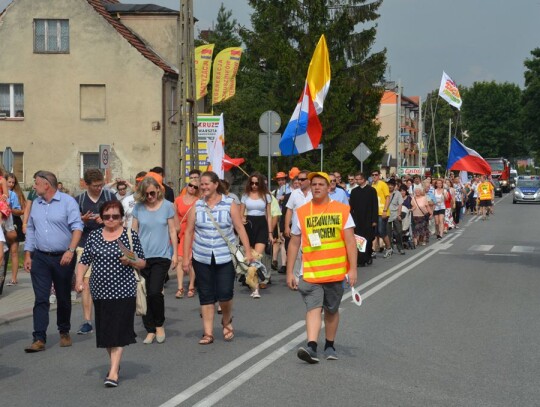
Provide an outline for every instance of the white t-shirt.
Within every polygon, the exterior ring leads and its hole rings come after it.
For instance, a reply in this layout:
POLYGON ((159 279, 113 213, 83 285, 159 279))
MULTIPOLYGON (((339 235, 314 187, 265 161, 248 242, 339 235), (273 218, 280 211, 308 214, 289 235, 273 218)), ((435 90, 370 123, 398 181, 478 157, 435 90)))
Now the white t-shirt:
POLYGON ((133 209, 136 203, 134 198, 134 194, 131 194, 123 199, 121 202, 124 209, 125 215, 124 226, 127 228, 131 228, 132 225, 133 215, 132 216, 133 209))
POLYGON ((246 216, 266 216, 266 209, 267 205, 271 203, 272 199, 270 193, 265 195, 266 201, 261 198, 253 199, 248 196, 249 195, 244 194, 241 198, 241 203, 245 205, 246 209, 246 216))
POLYGON ((299 207, 311 201, 312 199, 312 193, 310 189, 307 194, 308 195, 304 195, 300 188, 295 190, 293 190, 286 205, 286 207, 294 211, 299 207))

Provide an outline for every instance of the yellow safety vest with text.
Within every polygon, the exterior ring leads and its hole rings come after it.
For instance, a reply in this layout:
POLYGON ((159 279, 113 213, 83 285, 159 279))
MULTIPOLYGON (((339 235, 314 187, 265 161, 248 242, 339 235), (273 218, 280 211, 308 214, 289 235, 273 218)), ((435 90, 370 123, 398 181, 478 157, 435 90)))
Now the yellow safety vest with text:
POLYGON ((297 214, 301 227, 302 241, 303 280, 312 283, 323 283, 343 281, 349 267, 344 237, 344 227, 350 213, 350 209, 348 205, 332 200, 328 204, 316 205, 311 201, 297 209, 297 214), (310 243, 309 234, 318 233, 321 242, 320 246, 312 247, 310 243))

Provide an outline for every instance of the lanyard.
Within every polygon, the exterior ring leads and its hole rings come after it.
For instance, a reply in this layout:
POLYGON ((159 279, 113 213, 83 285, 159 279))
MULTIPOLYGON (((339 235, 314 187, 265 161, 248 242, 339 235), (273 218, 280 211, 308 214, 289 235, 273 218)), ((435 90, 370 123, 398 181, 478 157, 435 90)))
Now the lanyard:
MULTIPOLYGON (((327 204, 324 210, 320 213, 318 218, 316 224, 312 226, 314 228, 318 226, 319 226, 319 222, 321 221, 322 216, 327 210, 332 201, 330 198, 330 200, 327 204)), ((312 218, 313 214, 313 208, 312 201, 310 201, 310 215, 312 218)))

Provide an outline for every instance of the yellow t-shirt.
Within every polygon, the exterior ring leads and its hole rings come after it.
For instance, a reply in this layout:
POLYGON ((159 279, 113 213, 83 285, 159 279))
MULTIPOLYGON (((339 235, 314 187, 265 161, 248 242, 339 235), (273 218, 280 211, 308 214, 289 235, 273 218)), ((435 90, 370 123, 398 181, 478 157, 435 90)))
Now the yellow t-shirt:
POLYGON ((478 195, 480 200, 491 200, 493 196, 491 192, 495 189, 494 188, 490 181, 486 181, 481 183, 478 185, 478 195))
MULTIPOLYGON (((386 199, 390 194, 388 186, 386 182, 379 180, 378 182, 373 184, 372 186, 376 189, 378 201, 378 214, 379 216, 383 214, 384 208, 386 201, 386 199)), ((389 209, 388 209, 386 214, 389 216, 389 209)))

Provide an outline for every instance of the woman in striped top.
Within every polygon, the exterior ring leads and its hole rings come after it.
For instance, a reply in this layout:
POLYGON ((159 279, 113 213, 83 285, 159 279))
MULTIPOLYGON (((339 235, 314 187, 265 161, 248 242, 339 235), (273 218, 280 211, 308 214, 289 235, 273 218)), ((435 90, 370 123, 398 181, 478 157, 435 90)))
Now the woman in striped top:
MULTIPOLYGON (((213 323, 216 301, 221 306, 223 317, 221 323, 223 327, 223 336, 225 341, 231 341, 234 337, 234 330, 232 326, 232 304, 234 285, 235 271, 227 243, 213 223, 216 222, 224 235, 232 244, 236 242, 233 227, 236 231, 244 247, 248 264, 252 262, 249 241, 242 220, 239 207, 231 198, 227 197, 218 177, 214 172, 208 171, 201 175, 199 188, 202 198, 196 202, 194 209, 188 214, 184 240, 184 253, 189 252, 189 242, 193 239, 192 252, 192 263, 195 271, 204 332, 199 344, 204 345, 213 343, 213 323)), ((190 261, 189 256, 184 256, 182 266, 185 272, 189 271, 190 261)))

